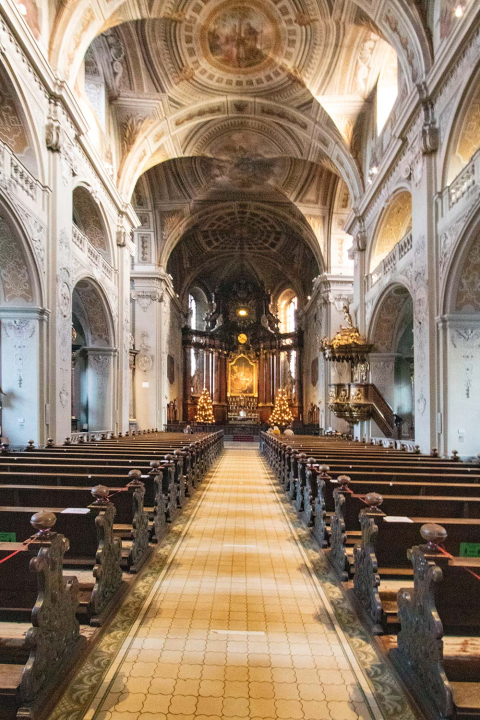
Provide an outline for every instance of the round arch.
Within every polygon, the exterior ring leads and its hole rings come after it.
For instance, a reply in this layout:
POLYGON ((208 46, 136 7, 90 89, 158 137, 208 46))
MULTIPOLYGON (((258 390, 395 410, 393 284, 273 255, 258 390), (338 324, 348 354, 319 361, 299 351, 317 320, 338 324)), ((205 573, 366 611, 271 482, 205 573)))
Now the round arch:
POLYGON ((44 441, 45 429, 44 406, 47 401, 44 360, 46 353, 47 314, 44 308, 41 276, 26 228, 4 195, 0 192, 0 330, 1 334, 0 351, 0 382, 3 392, 0 420, 2 434, 8 437, 12 445, 24 445, 31 437, 38 441, 44 441))
POLYGON ((22 221, 4 194, 0 190, 0 305, 5 306, 23 307, 27 306, 39 308, 43 307, 43 293, 41 275, 29 237, 29 234, 22 221))
MULTIPOLYGON (((123 0, 99 0, 94 9, 86 1, 62 6, 57 15, 50 43, 51 50, 50 59, 53 65, 62 71, 68 82, 73 83, 77 76, 81 60, 76 60, 76 56, 82 58, 93 40, 106 29, 126 22, 143 19, 161 18, 165 12, 164 4, 156 2, 146 6, 138 0, 128 3, 123 0), (75 38, 75 51, 72 52, 72 38, 75 38)), ((431 65, 432 57, 426 29, 418 11, 409 4, 407 0, 390 0, 387 9, 380 5, 374 12, 360 0, 353 0, 376 26, 397 52, 409 88, 423 80, 431 65)))
POLYGON ((447 141, 443 144, 445 148, 440 160, 440 171, 439 176, 441 184, 440 190, 451 184, 454 179, 468 163, 480 146, 480 135, 478 121, 480 113, 480 61, 464 80, 458 95, 458 100, 445 134, 447 141))
POLYGON ((394 352, 395 341, 398 336, 398 331, 404 309, 406 303, 411 301, 413 311, 413 300, 409 289, 404 283, 396 282, 387 287, 378 298, 373 310, 368 330, 368 335, 369 341, 373 343, 375 351, 380 352, 394 352))
POLYGON ((109 262, 113 265, 115 256, 113 249, 113 242, 109 232, 109 224, 101 204, 97 202, 89 186, 84 183, 78 183, 73 189, 73 200, 72 204, 73 218, 72 218, 74 225, 82 232, 97 251, 109 262))
POLYGON ((374 344, 374 349, 370 356, 370 371, 371 381, 377 388, 391 407, 396 416, 396 432, 401 439, 413 439, 414 435, 414 308, 413 299, 408 288, 403 284, 396 282, 388 287, 378 299, 369 328, 369 340, 374 344))
POLYGON ((439 343, 442 362, 443 383, 441 383, 442 404, 444 414, 443 450, 448 453, 457 448, 461 455, 476 455, 479 450, 477 428, 480 421, 480 316, 480 213, 478 206, 470 219, 465 225, 452 253, 450 262, 446 270, 442 289, 441 304, 442 316, 439 323, 439 343))
POLYGON ((398 188, 391 197, 389 202, 382 212, 377 224, 370 247, 368 266, 370 274, 393 249, 398 242, 410 231, 412 226, 412 196, 410 190, 403 188, 398 188))
MULTIPOLYGON (((248 202, 252 214, 257 213, 261 216, 265 215, 265 211, 279 223, 289 225, 308 245, 318 263, 321 270, 324 266, 323 260, 317 239, 311 227, 301 212, 292 204, 292 212, 287 212, 279 208, 265 208, 262 203, 248 202)), ((160 263, 163 267, 167 266, 168 260, 173 250, 184 236, 203 221, 211 222, 214 216, 211 208, 200 208, 185 217, 180 218, 178 223, 173 228, 163 248, 160 263)), ((219 202, 215 210, 215 216, 222 216, 226 210, 232 210, 232 203, 219 202)))
POLYGON ((76 282, 72 295, 72 429, 82 431, 111 431, 115 428, 114 404, 117 370, 116 364, 115 331, 113 318, 107 298, 101 286, 90 276, 84 276, 76 282))
POLYGON ((0 128, 0 139, 4 141, 16 156, 25 166, 32 175, 42 183, 45 183, 44 149, 44 139, 42 131, 37 125, 37 121, 31 110, 32 103, 27 100, 24 90, 18 81, 17 74, 8 61, 8 55, 4 55, 0 64, 0 94, 2 101, 4 122, 0 128))
POLYGON ((209 307, 208 291, 202 287, 202 283, 196 282, 188 288, 189 302, 189 323, 193 330, 205 330, 205 315, 207 314, 209 307), (190 302, 190 297, 193 299, 194 305, 190 302))

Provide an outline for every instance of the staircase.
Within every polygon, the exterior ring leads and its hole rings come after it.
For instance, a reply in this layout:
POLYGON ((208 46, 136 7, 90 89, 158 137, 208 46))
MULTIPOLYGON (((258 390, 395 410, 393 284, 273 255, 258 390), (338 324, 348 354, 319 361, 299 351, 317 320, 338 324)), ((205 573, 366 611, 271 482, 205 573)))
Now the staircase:
POLYGON ((366 383, 350 383, 346 384, 333 384, 329 386, 329 405, 335 416, 344 419, 352 425, 364 420, 373 419, 386 437, 392 437, 395 429, 395 418, 393 410, 375 385, 366 383))
POLYGON ((372 418, 387 438, 393 436, 395 427, 395 416, 390 406, 386 401, 383 396, 374 384, 368 384, 368 395, 372 405, 372 418))

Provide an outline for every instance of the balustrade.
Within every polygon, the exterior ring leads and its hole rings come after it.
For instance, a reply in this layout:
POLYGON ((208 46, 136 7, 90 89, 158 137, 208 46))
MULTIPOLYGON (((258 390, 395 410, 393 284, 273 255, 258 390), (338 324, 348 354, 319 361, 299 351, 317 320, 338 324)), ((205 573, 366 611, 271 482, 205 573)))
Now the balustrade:
POLYGON ((412 232, 410 231, 400 240, 399 240, 391 251, 367 277, 367 289, 370 289, 382 279, 395 270, 399 261, 405 257, 412 248, 413 244, 412 232))
POLYGON ((113 282, 115 272, 114 268, 108 263, 102 255, 91 243, 87 236, 73 223, 72 226, 72 239, 74 243, 87 257, 90 263, 91 263, 106 277, 113 282))
POLYGON ((10 182, 13 190, 25 194, 36 204, 39 190, 43 191, 44 187, 40 183, 15 155, 9 147, 4 142, 0 141, 0 172, 8 183, 10 182))

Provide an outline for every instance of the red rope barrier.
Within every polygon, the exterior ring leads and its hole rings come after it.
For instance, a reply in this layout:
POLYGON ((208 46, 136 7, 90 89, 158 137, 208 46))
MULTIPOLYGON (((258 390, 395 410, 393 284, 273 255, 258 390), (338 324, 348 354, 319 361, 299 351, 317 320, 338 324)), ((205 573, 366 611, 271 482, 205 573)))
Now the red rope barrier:
MULTIPOLYGON (((443 548, 439 545, 435 546, 438 548, 439 552, 450 559, 455 559, 454 557, 443 548)), ((463 566, 457 566, 474 576, 477 580, 480 580, 480 575, 477 574, 473 571, 463 566)))
MULTIPOLYGON (((4 563, 5 562, 20 553, 24 551, 21 549, 11 553, 4 558, 0 560, 0 564, 4 563)), ((35 538, 35 536, 31 536, 30 538, 23 542, 23 545, 28 546, 35 538)))

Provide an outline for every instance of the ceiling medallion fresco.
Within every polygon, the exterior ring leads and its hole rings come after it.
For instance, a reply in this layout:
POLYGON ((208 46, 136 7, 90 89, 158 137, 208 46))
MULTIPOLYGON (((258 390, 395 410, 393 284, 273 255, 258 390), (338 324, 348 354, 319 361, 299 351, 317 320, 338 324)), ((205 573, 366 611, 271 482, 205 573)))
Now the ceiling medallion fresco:
MULTIPOLYGON (((320 24, 315 22, 306 26, 299 21, 299 9, 289 0, 283 0, 279 6, 269 0, 229 0, 221 2, 217 0, 204 0, 203 4, 192 0, 184 14, 184 19, 160 30, 165 50, 178 64, 177 73, 188 67, 195 79, 195 84, 213 89, 217 92, 263 92, 284 86, 295 86, 297 73, 305 81, 318 65, 318 50, 323 44, 324 39, 320 24)), ((304 90, 303 83, 298 83, 297 93, 304 90)))
POLYGON ((264 5, 252 3, 227 2, 215 10, 207 19, 200 32, 200 38, 204 55, 210 63, 219 69, 236 75, 240 74, 250 74, 266 67, 278 53, 281 42, 279 29, 276 20, 266 9, 264 5))

